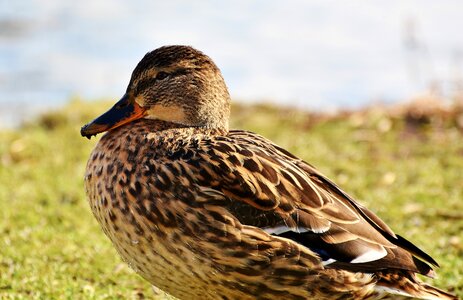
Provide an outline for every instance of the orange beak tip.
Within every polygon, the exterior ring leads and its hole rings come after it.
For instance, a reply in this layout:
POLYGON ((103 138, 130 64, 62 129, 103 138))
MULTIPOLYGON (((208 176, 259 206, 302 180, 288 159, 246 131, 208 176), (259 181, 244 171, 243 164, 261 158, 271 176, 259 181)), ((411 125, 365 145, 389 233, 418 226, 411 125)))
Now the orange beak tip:
POLYGON ((91 122, 83 126, 80 131, 81 135, 90 139, 98 134, 118 127, 135 120, 144 117, 145 110, 136 103, 132 101, 126 93, 112 108, 91 122))

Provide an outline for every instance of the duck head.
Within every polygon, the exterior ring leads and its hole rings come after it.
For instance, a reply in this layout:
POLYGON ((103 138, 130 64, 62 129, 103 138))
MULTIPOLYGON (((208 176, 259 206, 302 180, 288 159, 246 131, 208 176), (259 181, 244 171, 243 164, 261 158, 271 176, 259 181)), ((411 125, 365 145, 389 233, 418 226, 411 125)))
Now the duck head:
POLYGON ((94 135, 119 127, 141 118, 162 120, 186 126, 216 128, 228 130, 228 123, 230 111, 230 97, 227 88, 220 71, 211 59, 200 51, 188 46, 164 46, 146 54, 133 71, 127 90, 121 99, 109 110, 91 122, 81 128, 81 135, 89 138, 94 135))

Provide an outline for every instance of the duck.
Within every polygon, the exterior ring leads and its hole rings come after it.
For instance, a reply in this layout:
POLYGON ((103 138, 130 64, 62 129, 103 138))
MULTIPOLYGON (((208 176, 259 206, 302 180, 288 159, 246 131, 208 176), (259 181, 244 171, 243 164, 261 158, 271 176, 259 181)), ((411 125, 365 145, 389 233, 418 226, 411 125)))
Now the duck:
POLYGON ((249 131, 229 129, 230 95, 220 70, 210 57, 190 46, 175 45, 160 47, 146 54, 135 68, 123 97, 106 112, 81 128, 81 135, 88 138, 105 132, 90 155, 84 177, 86 194, 93 214, 123 260, 137 273, 155 287, 179 299, 376 299, 401 296, 423 299, 458 299, 454 295, 423 282, 417 274, 434 278, 437 261, 409 241, 396 233, 374 213, 358 202, 310 164, 262 136, 249 131))

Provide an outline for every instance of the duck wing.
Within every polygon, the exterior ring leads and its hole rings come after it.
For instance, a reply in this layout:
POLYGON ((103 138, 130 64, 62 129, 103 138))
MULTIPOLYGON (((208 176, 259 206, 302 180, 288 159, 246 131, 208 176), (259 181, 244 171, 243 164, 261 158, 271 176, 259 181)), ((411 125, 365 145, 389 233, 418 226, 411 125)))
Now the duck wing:
POLYGON ((203 139, 195 145, 194 155, 189 155, 185 167, 198 174, 195 178, 196 184, 213 193, 220 193, 221 197, 210 197, 224 201, 222 205, 244 225, 254 226, 271 234, 288 239, 315 252, 327 268, 338 268, 358 272, 372 272, 390 269, 405 270, 432 276, 433 272, 429 264, 437 266, 436 262, 428 255, 410 242, 396 234, 376 215, 350 197, 335 184, 312 166, 261 136, 247 131, 236 130, 230 132, 225 136, 216 136, 203 139))

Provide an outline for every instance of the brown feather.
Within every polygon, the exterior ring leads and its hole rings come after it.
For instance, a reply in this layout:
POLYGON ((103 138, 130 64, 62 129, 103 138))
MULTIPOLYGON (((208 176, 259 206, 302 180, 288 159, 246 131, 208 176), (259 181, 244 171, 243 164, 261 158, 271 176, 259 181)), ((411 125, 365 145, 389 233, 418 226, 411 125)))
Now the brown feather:
POLYGON ((436 265, 433 259, 410 242, 397 235, 373 213, 362 206, 309 164, 257 134, 241 130, 229 131, 230 96, 219 69, 208 56, 188 46, 165 46, 148 53, 136 67, 124 97, 110 111, 83 128, 81 132, 85 137, 109 129, 96 146, 87 165, 85 185, 92 212, 123 259, 138 273, 152 284, 182 299, 365 299, 377 298, 388 292, 400 292, 408 296, 456 299, 452 296, 420 282, 413 273, 434 274, 428 263, 436 265), (117 120, 113 123, 111 111, 117 120))

